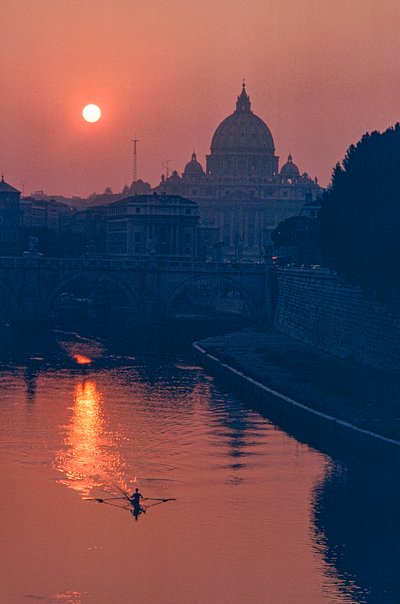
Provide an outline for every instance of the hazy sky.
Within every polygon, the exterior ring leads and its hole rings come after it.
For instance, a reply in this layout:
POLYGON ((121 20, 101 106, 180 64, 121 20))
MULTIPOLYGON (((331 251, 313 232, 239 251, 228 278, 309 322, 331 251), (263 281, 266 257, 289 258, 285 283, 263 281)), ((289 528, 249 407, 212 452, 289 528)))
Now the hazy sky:
POLYGON ((21 189, 21 180, 26 180, 25 193, 42 188, 48 193, 85 196, 109 186, 116 192, 132 179, 132 138, 138 137, 138 177, 158 184, 165 159, 181 173, 194 148, 204 166, 213 133, 220 121, 233 111, 244 77, 254 112, 266 121, 273 134, 277 154, 285 160, 290 150, 299 168, 327 185, 333 165, 344 156, 345 150, 367 130, 384 129, 400 119, 400 2, 391 0, 197 0, 1 0, 0 72, 2 85, 0 100, 0 167, 7 181, 21 189), (81 117, 82 107, 90 102, 99 104, 104 115, 98 124, 86 124, 81 117))

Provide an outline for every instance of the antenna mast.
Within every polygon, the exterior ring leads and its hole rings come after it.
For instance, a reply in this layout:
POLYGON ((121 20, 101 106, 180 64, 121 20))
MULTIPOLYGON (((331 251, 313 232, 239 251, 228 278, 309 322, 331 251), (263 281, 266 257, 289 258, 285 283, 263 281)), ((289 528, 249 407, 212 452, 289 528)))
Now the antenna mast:
POLYGON ((132 139, 133 145, 133 182, 135 183, 137 180, 137 144, 139 141, 139 139, 135 139, 132 139))
POLYGON ((24 198, 25 186, 27 184, 27 180, 26 179, 22 179, 20 180, 22 187, 22 195, 24 198))
POLYGON ((166 177, 168 180, 169 176, 169 163, 174 160, 168 159, 162 163, 162 166, 165 170, 166 168, 166 177))

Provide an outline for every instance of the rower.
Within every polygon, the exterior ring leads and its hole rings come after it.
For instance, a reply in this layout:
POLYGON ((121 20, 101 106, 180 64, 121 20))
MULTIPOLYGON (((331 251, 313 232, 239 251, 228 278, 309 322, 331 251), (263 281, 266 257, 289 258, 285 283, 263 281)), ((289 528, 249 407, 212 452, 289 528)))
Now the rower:
POLYGON ((130 500, 133 507, 134 508, 133 513, 136 519, 140 513, 145 512, 145 510, 140 504, 140 499, 144 499, 142 494, 140 493, 138 488, 136 488, 134 493, 131 495, 130 500))
POLYGON ((133 506, 139 508, 140 506, 140 499, 143 499, 143 497, 138 488, 136 488, 134 493, 131 495, 130 499, 133 506))

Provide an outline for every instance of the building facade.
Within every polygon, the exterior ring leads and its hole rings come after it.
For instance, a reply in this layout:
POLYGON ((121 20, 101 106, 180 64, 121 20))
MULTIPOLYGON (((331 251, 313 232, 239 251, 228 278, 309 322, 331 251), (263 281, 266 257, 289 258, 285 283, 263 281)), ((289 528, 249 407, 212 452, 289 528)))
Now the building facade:
POLYGON ((107 206, 107 255, 123 257, 147 257, 151 256, 189 259, 197 256, 198 250, 198 230, 199 212, 197 203, 177 195, 167 195, 154 193, 150 195, 140 195, 128 197, 107 206))
POLYGON ((0 183, 0 255, 17 255, 20 251, 20 197, 21 193, 16 189, 7 183, 2 175, 0 183))
POLYGON ((261 260, 272 251, 271 233, 280 221, 300 213, 305 201, 316 200, 322 191, 316 179, 311 179, 306 172, 301 174, 291 155, 279 170, 279 158, 276 154, 272 133, 263 120, 253 113, 244 83, 241 92, 237 99, 235 111, 221 122, 212 137, 210 153, 206 158, 205 171, 194 153, 180 176, 175 170, 167 179, 164 175, 156 190, 161 193, 184 196, 197 202, 199 206, 202 227, 209 230, 210 236, 205 238, 206 254, 215 259, 215 255, 237 260, 244 259, 261 260))
POLYGON ((61 229, 63 222, 63 218, 71 214, 72 210, 67 204, 52 200, 43 200, 32 197, 24 197, 20 200, 21 216, 21 228, 28 228, 49 229, 57 231, 61 229))

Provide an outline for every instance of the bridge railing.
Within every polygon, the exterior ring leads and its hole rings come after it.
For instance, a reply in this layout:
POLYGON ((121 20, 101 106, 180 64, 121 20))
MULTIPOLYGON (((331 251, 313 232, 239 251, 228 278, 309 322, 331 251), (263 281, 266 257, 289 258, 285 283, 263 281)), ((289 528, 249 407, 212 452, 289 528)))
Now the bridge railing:
POLYGON ((185 270, 213 272, 223 272, 240 271, 252 273, 260 273, 270 266, 270 264, 258 263, 225 262, 219 263, 211 262, 207 262, 196 260, 153 258, 136 259, 82 258, 53 258, 33 256, 27 256, 25 257, 0 257, 0 268, 32 268, 54 270, 64 269, 69 270, 134 270, 140 269, 145 270, 185 270))

